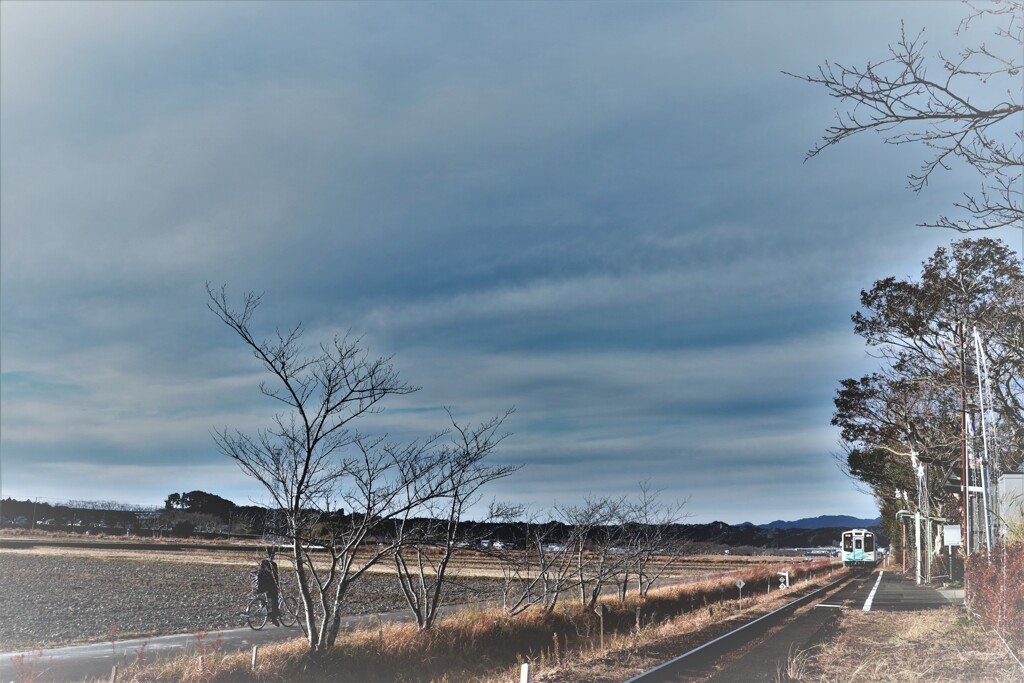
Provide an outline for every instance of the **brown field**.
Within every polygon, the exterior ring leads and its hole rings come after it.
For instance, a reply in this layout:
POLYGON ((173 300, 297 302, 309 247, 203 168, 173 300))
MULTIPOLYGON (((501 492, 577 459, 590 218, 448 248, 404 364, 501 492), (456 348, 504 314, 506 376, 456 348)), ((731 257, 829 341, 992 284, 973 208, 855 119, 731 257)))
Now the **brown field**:
MULTIPOLYGON (((160 539, 97 535, 86 537, 81 535, 58 533, 14 533, 5 529, 0 531, 0 537, 61 541, 72 540, 83 545, 76 547, 39 545, 26 548, 0 548, 0 556, 7 554, 49 555, 65 557, 86 557, 151 562, 173 562, 191 564, 206 564, 252 568, 264 555, 264 546, 258 543, 239 541, 213 541, 173 539, 160 539), (109 547, 113 543, 190 546, 183 550, 164 550, 158 551, 109 547), (210 549, 215 545, 236 545, 248 551, 210 549), (97 543, 97 547, 90 547, 90 543, 97 543)), ((793 562, 795 558, 779 556, 688 555, 678 558, 664 575, 662 583, 707 576, 757 566, 770 566, 793 562)), ((458 553, 449 570, 452 575, 468 578, 502 579, 501 566, 495 557, 480 552, 466 551, 458 553)), ((369 571, 382 575, 394 575, 394 568, 388 563, 382 563, 369 571)), ((278 560, 287 564, 290 556, 280 552, 278 560)))

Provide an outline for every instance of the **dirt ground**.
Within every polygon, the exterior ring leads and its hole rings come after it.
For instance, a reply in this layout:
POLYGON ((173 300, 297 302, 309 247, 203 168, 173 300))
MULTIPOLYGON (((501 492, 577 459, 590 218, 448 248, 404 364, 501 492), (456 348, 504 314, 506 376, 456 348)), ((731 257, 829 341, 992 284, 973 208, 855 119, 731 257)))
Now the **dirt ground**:
MULTIPOLYGON (((257 564, 247 553, 210 553, 198 549, 181 552, 149 552, 133 550, 46 548, 17 550, 0 549, 0 603, 4 611, 0 623, 0 652, 22 649, 185 632, 196 633, 241 626, 241 613, 250 594, 247 572, 257 564)), ((366 576, 354 583, 343 604, 346 614, 371 614, 408 609, 394 576, 377 574, 366 576)), ((499 582, 485 578, 463 578, 455 575, 448 585, 447 602, 462 603, 494 598, 499 589, 499 582)), ((282 580, 285 592, 296 593, 282 580)))
POLYGON ((790 680, 835 683, 869 680, 879 683, 927 683, 971 681, 986 681, 990 683, 1018 683, 1024 680, 1024 669, 1016 662, 996 636, 973 621, 959 608, 912 612, 844 611, 834 638, 819 649, 792 657, 790 664, 790 680))

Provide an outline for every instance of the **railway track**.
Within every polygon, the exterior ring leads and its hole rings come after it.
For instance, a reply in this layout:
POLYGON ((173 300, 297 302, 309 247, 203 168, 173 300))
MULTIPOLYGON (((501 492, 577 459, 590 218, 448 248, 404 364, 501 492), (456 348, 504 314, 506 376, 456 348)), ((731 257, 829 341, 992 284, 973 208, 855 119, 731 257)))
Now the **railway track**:
MULTIPOLYGON (((824 586, 798 598, 767 614, 761 616, 733 630, 691 650, 669 661, 630 679, 624 683, 676 683, 682 681, 692 681, 710 676, 716 662, 724 656, 743 648, 765 634, 774 627, 782 624, 798 609, 848 585, 856 579, 864 577, 870 570, 851 572, 824 586)), ((782 651, 781 656, 789 654, 782 651)))

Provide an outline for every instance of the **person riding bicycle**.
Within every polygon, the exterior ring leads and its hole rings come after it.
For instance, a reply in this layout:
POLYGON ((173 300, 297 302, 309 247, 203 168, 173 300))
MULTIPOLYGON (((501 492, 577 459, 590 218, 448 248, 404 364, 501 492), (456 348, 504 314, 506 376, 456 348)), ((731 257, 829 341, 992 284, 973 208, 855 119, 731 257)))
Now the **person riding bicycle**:
POLYGON ((279 590, 279 579, 278 566, 273 560, 273 553, 269 553, 268 557, 261 560, 257 573, 257 592, 265 593, 268 605, 269 619, 276 625, 280 625, 279 619, 280 615, 278 606, 279 590))

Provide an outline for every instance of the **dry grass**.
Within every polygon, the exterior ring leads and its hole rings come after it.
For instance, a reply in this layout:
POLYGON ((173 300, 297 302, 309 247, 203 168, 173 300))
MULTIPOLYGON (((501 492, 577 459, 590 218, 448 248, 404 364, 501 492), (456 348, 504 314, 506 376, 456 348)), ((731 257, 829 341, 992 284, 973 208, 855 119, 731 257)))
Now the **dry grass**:
POLYGON ((97 559, 119 559, 140 562, 152 562, 190 564, 207 564, 254 567, 261 556, 255 549, 250 553, 199 549, 180 551, 162 551, 158 553, 147 550, 108 548, 37 547, 19 549, 0 549, 0 556, 7 555, 45 556, 66 558, 73 557, 85 557, 97 559))
MULTIPOLYGON (((515 681, 512 671, 521 661, 533 661, 542 672, 536 681, 596 681, 600 661, 609 658, 599 650, 598 617, 568 603, 547 616, 535 610, 511 618, 495 610, 465 610, 439 622, 430 632, 419 632, 410 624, 389 625, 343 634, 338 645, 320 659, 310 658, 301 640, 262 649, 255 670, 250 671, 250 653, 223 653, 213 649, 204 653, 201 670, 195 657, 164 662, 150 667, 132 666, 120 680, 147 683, 153 681, 343 681, 413 683, 452 681, 515 681), (582 679, 568 677, 575 671, 584 671, 582 679)), ((666 658, 656 645, 672 634, 683 634, 695 644, 707 639, 709 627, 724 632, 733 628, 727 622, 742 609, 768 610, 775 602, 788 599, 789 594, 758 595, 735 601, 737 575, 653 591, 646 601, 607 602, 609 612, 605 619, 605 651, 619 654, 635 671, 644 668, 640 653, 656 661, 666 658), (636 629, 636 607, 641 607, 641 629, 636 629), (704 606, 714 605, 714 614, 704 606)), ((742 575, 752 590, 759 580, 774 575, 774 567, 745 570, 742 575)), ((626 676, 612 677, 606 680, 623 680, 626 676)))
POLYGON ((793 681, 803 681, 807 675, 812 659, 820 650, 825 645, 819 644, 808 650, 799 650, 791 647, 788 658, 784 666, 780 667, 776 674, 776 683, 787 683, 793 681))
POLYGON ((925 683, 971 681, 1000 683, 1024 681, 1024 671, 1009 655, 995 637, 955 607, 941 610, 913 612, 843 612, 837 636, 802 663, 800 675, 788 680, 823 683, 850 683, 869 679, 878 683, 925 683))
MULTIPOLYGON (((713 609, 700 609, 643 625, 641 629, 617 633, 606 639, 605 651, 601 651, 595 644, 578 650, 557 661, 543 655, 534 658, 531 681, 538 683, 620 683, 736 628, 738 624, 774 610, 795 597, 795 590, 784 592, 775 591, 771 593, 758 592, 740 600, 726 600, 710 605, 713 609)), ((814 579, 795 582, 793 588, 802 593, 828 583, 832 578, 825 574, 814 579)), ((717 594, 724 580, 720 579, 692 585, 700 595, 717 594)), ((516 679, 509 670, 480 679, 481 683, 502 683, 516 679)), ((734 576, 724 579, 735 594, 734 576)), ((748 585, 756 581, 755 571, 749 573, 748 585)), ((676 589, 666 589, 670 595, 676 589)))
POLYGON ((0 539, 14 539, 25 540, 40 539, 56 541, 72 541, 80 543, 89 543, 95 541, 102 541, 106 543, 115 543, 119 542, 137 544, 206 546, 240 545, 259 546, 262 542, 258 536, 246 539, 236 537, 222 538, 182 538, 171 536, 157 536, 129 534, 109 534, 101 531, 89 530, 85 532, 54 531, 40 528, 31 529, 0 527, 0 539))

